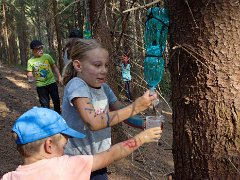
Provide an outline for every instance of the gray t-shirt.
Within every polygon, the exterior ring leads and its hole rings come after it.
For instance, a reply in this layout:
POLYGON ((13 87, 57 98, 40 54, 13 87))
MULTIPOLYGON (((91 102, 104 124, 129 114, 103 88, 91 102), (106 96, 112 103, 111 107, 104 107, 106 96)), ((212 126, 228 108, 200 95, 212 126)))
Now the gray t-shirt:
POLYGON ((109 104, 114 104, 117 100, 117 98, 111 89, 107 84, 103 84, 99 89, 92 88, 87 85, 82 79, 76 77, 69 81, 65 88, 64 93, 62 108, 62 115, 65 120, 70 127, 86 135, 86 137, 82 139, 70 138, 66 146, 65 150, 65 154, 71 155, 88 154, 92 154, 92 155, 97 153, 102 152, 110 148, 111 144, 111 127, 100 130, 96 131, 91 131, 81 118, 79 114, 73 105, 71 101, 76 97, 86 97, 90 99, 94 107, 95 113, 98 114, 105 113, 109 111, 109 104))

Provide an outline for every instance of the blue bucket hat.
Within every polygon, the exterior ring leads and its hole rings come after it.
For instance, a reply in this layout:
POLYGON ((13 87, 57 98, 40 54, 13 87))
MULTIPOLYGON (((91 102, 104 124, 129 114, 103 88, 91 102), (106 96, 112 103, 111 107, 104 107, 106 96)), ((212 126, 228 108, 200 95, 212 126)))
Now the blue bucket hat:
POLYGON ((47 108, 33 107, 33 108, 29 110, 19 117, 15 122, 12 129, 18 136, 18 139, 16 140, 16 144, 25 144, 29 143, 48 137, 52 136, 56 134, 61 133, 69 136, 70 137, 79 138, 83 138, 86 136, 85 135, 70 128, 67 124, 65 120, 56 112, 47 108))

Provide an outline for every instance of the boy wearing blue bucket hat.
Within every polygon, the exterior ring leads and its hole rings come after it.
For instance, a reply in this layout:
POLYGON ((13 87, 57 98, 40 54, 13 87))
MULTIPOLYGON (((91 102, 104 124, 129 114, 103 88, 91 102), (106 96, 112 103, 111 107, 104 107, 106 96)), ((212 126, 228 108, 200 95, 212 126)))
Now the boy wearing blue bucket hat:
POLYGON ((94 155, 81 155, 73 156, 63 155, 65 146, 67 142, 68 138, 74 137, 75 138, 84 138, 85 135, 70 128, 62 117, 55 111, 45 108, 40 108, 34 107, 18 118, 14 124, 12 129, 16 138, 17 149, 22 156, 24 161, 23 165, 18 166, 16 170, 3 175, 2 180, 17 179, 23 179, 27 180, 38 179, 44 180, 49 179, 69 179, 73 180, 78 179, 84 180, 85 179, 90 179, 91 170, 92 172, 107 166, 115 161, 125 157, 145 143, 156 142, 160 137, 162 132, 160 127, 153 128, 145 130, 128 140, 117 144, 113 146, 107 151, 94 155))

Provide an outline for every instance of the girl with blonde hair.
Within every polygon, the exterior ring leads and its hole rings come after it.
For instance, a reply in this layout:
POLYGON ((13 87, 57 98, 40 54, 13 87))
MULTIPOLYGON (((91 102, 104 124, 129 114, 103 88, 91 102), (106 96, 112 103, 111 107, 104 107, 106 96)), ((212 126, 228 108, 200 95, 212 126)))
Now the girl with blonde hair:
MULTIPOLYGON (((65 87, 62 108, 62 114, 68 125, 72 128, 87 135, 85 139, 80 139, 74 138, 70 139, 65 149, 65 153, 69 155, 88 154, 95 154, 109 149, 111 145, 111 127, 145 110, 150 106, 152 101, 157 98, 156 94, 150 96, 149 91, 145 92, 144 95, 138 98, 131 104, 125 107, 120 103, 110 87, 105 82, 107 74, 109 61, 109 53, 104 47, 95 40, 78 39, 75 43, 71 50, 70 57, 71 59, 64 69, 63 76, 63 80, 65 87)), ((91 179, 108 179, 107 174, 107 168, 102 169, 92 173, 91 179)), ((129 123, 138 126, 143 127, 144 122, 142 121, 134 120, 129 123)))

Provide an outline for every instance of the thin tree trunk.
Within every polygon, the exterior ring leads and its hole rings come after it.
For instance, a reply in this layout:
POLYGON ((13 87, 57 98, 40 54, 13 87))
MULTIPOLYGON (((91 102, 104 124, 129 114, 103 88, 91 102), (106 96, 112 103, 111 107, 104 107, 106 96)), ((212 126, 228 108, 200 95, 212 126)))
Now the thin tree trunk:
POLYGON ((15 8, 11 5, 9 9, 10 9, 10 11, 7 16, 9 20, 10 23, 9 24, 10 31, 9 42, 9 55, 11 64, 17 64, 18 62, 17 53, 16 49, 18 49, 16 41, 16 32, 15 21, 14 14, 15 8))
POLYGON ((64 65, 63 63, 62 52, 61 38, 60 31, 61 29, 59 25, 59 16, 56 14, 58 13, 57 2, 56 0, 53 0, 53 7, 54 17, 55 27, 57 39, 58 45, 58 60, 60 68, 61 73, 62 72, 64 65))
MULTIPOLYGON (((37 27, 36 29, 39 41, 40 39, 41 41, 43 36, 42 34, 43 30, 42 32, 41 24, 42 20, 41 19, 42 15, 39 9, 41 8, 40 3, 43 3, 41 2, 43 1, 39 2, 39 0, 35 0, 36 7, 35 5, 36 19, 35 26, 37 27)), ((48 1, 43 2, 45 3, 48 1)), ((48 14, 50 13, 45 13, 48 14)))
POLYGON ((239 4, 235 1, 224 0, 222 1, 208 1, 202 0, 196 1, 192 0, 184 1, 169 0, 171 20, 171 45, 175 49, 171 52, 173 56, 171 62, 172 66, 171 70, 173 91, 172 97, 173 109, 173 150, 176 179, 239 179, 240 175, 240 85, 240 55, 239 51, 240 43, 239 38, 240 18, 239 4))
POLYGON ((25 6, 24 1, 20 0, 17 1, 17 6, 19 6, 20 11, 17 11, 16 14, 17 28, 17 32, 19 43, 20 55, 21 65, 26 66, 27 64, 28 45, 27 37, 26 33, 27 25, 26 21, 27 22, 25 15, 25 6))
MULTIPOLYGON (((0 62, 3 62, 4 58, 4 50, 3 41, 4 41, 1 35, 0 38, 0 62)), ((2 26, 0 26, 0 34, 2 34, 2 26)))
POLYGON ((52 7, 52 1, 50 0, 47 1, 47 7, 46 5, 47 11, 48 13, 45 14, 45 18, 46 26, 47 35, 48 43, 49 47, 54 54, 56 53, 55 50, 56 52, 54 45, 54 18, 53 12, 51 11, 52 7))
POLYGON ((81 32, 83 32, 84 18, 83 9, 84 5, 84 1, 80 1, 78 4, 78 8, 76 9, 78 9, 77 14, 77 26, 81 32))
POLYGON ((8 29, 8 24, 7 15, 6 4, 6 0, 3 0, 2 3, 2 9, 3 25, 3 35, 5 50, 6 58, 6 62, 9 62, 10 58, 9 53, 10 55, 9 50, 9 43, 8 36, 9 38, 8 29))

